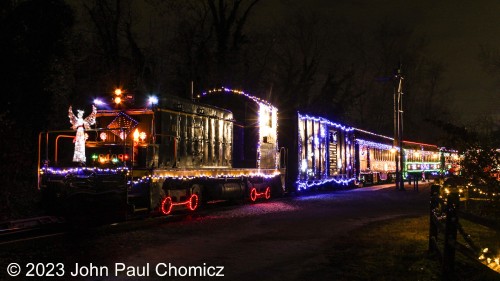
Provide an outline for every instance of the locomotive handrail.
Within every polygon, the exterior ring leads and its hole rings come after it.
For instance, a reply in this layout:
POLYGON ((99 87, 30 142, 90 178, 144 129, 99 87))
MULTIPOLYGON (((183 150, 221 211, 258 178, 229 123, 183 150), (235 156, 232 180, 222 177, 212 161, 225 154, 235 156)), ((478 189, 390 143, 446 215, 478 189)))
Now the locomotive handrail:
MULTIPOLYGON (((51 130, 43 131, 39 132, 38 139, 38 144, 37 167, 37 188, 40 189, 41 173, 40 175, 42 156, 42 138, 45 134, 45 161, 44 166, 48 165, 49 153, 49 148, 48 150, 49 142, 49 134, 73 133, 74 133, 74 130, 67 129, 65 130, 51 130)), ((95 132, 104 131, 121 130, 126 131, 129 129, 125 127, 120 127, 116 128, 99 128, 84 130, 87 132, 95 132)), ((58 147, 57 146, 57 142, 59 137, 75 137, 73 136, 65 135, 61 135, 56 137, 55 152, 54 159, 57 164, 57 151, 58 147)), ((124 146, 126 146, 126 142, 124 139, 124 146)))
MULTIPOLYGON (((95 132, 104 131, 121 130, 126 131, 129 129, 126 127, 118 127, 114 128, 102 128, 86 129, 85 132, 95 132)), ((74 133, 75 131, 71 129, 68 129, 64 130, 53 130, 43 131, 39 133, 41 134, 46 133, 44 134, 61 133, 67 133, 72 132, 74 133)))
POLYGON ((63 137, 64 138, 75 138, 75 136, 73 135, 58 135, 56 138, 55 143, 54 160, 54 161, 57 165, 58 161, 58 142, 59 138, 63 137))

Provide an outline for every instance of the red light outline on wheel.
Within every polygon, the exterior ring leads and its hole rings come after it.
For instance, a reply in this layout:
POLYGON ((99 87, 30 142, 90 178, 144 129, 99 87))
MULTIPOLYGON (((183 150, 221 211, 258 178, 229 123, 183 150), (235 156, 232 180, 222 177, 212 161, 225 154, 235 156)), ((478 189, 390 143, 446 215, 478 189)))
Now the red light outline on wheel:
POLYGON ((269 186, 267 186, 264 192, 261 193, 257 192, 256 188, 255 187, 251 189, 250 194, 250 200, 253 202, 255 202, 257 199, 262 197, 266 199, 266 200, 270 199, 271 195, 271 190, 269 186))
POLYGON ((186 201, 180 202, 173 202, 171 197, 169 196, 165 197, 162 201, 161 206, 161 210, 164 215, 169 215, 171 212, 174 206, 186 205, 188 209, 192 211, 196 210, 199 204, 199 198, 197 194, 192 194, 186 201), (167 208, 165 207, 168 206, 167 208))

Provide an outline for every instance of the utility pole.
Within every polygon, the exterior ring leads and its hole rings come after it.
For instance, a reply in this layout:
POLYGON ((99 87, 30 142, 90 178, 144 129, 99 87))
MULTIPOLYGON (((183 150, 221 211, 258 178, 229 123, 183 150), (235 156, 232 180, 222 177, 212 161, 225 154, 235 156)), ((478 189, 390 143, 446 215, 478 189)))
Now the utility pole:
POLYGON ((401 191, 405 190, 404 185, 404 179, 403 175, 404 167, 404 151, 402 146, 403 138, 403 104, 402 100, 403 96, 403 91, 402 89, 404 77, 402 76, 401 65, 396 71, 394 78, 396 79, 397 83, 397 87, 395 87, 394 96, 394 144, 393 142, 394 147, 399 147, 399 151, 396 152, 396 189, 401 191))

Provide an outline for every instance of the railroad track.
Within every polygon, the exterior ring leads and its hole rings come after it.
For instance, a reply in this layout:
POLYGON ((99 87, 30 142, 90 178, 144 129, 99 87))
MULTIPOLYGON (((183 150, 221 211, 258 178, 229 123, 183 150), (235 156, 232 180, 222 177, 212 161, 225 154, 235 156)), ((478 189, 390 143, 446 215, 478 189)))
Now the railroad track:
POLYGON ((88 223, 80 223, 83 221, 73 222, 67 222, 63 217, 54 217, 50 216, 36 217, 13 221, 0 222, 0 246, 9 244, 55 236, 61 236, 84 230, 93 229, 99 229, 102 231, 116 231, 120 232, 133 230, 138 228, 151 227, 158 224, 180 221, 188 217, 198 217, 204 215, 189 213, 180 213, 167 216, 149 217, 142 217, 140 216, 132 217, 124 221, 109 221, 106 223, 101 222, 96 224, 88 223))
POLYGON ((151 227, 165 223, 171 223, 181 221, 187 218, 201 218, 208 215, 214 210, 226 210, 234 208, 239 205, 233 203, 219 204, 215 203, 206 205, 202 210, 194 212, 177 212, 168 216, 157 216, 139 215, 131 216, 124 220, 107 220, 107 222, 99 222, 95 223, 94 219, 86 217, 80 218, 76 221, 67 221, 64 217, 48 216, 43 216, 10 221, 0 222, 0 246, 13 243, 56 236, 60 236, 88 229, 99 229, 102 231, 115 231, 120 232, 151 227))
POLYGON ((13 220, 0 223, 0 245, 26 240, 35 239, 48 236, 59 235, 67 231, 67 224, 64 218, 51 216, 39 216, 41 217, 36 217, 19 220, 13 220))

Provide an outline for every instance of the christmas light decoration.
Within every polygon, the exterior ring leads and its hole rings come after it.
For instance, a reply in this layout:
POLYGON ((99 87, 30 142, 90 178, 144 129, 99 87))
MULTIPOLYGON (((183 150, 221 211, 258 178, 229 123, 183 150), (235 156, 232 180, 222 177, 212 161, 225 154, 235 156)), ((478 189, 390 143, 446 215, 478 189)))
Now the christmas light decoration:
POLYGON ((106 141, 107 137, 107 134, 105 132, 101 132, 100 135, 99 135, 102 141, 106 141))
POLYGON ((196 179, 221 179, 225 180, 230 179, 252 178, 261 179, 272 179, 281 175, 280 171, 276 169, 206 169, 173 169, 171 170, 155 170, 153 175, 146 175, 129 183, 133 185, 150 181, 157 182, 161 182, 167 180, 181 180, 186 181, 196 179))
MULTIPOLYGON (((263 142, 270 143, 274 143, 274 150, 277 151, 278 149, 277 134, 277 111, 274 107, 267 105, 263 103, 259 103, 259 140, 257 146, 257 168, 261 168, 261 147, 263 142)), ((275 163, 275 169, 277 166, 277 160, 275 163)))
POLYGON ((128 115, 123 112, 119 112, 112 122, 106 127, 109 129, 115 129, 110 131, 122 139, 126 138, 127 134, 125 131, 129 132, 133 130, 138 124, 138 121, 137 121, 128 115))
POLYGON ((428 147, 435 149, 437 149, 439 148, 435 145, 423 143, 418 142, 408 141, 404 140, 403 143, 413 145, 417 145, 423 147, 423 146, 428 147))
POLYGON ((80 174, 86 174, 90 173, 101 174, 128 174, 129 172, 128 168, 126 167, 108 168, 88 167, 66 168, 61 168, 59 169, 51 167, 44 167, 40 169, 40 174, 52 174, 57 175, 80 174))
MULTIPOLYGON (((239 90, 236 90, 224 87, 219 88, 215 88, 202 93, 197 97, 205 96, 210 94, 219 93, 229 93, 244 96, 255 102, 259 105, 259 139, 257 145, 257 168, 261 168, 261 155, 262 157, 261 147, 263 142, 272 143, 274 144, 274 149, 278 152, 277 131, 277 108, 268 102, 259 98, 239 90)), ((275 169, 279 164, 279 159, 280 158, 276 157, 275 162, 275 169)))
MULTIPOLYGON (((343 140, 346 145, 345 153, 347 169, 350 169, 349 161, 352 154, 351 149, 351 142, 347 134, 355 129, 336 123, 321 117, 315 117, 305 114, 297 113, 299 130, 298 131, 298 144, 299 166, 298 177, 296 181, 296 185, 299 191, 312 187, 332 183, 347 185, 355 178, 346 178, 345 175, 328 175, 330 162, 327 157, 328 143, 327 132, 332 129, 343 131, 345 135, 343 140), (312 143, 307 147, 303 147, 309 139, 312 143)), ((341 169, 344 164, 341 157, 339 157, 336 164, 338 169, 341 169)), ((337 142, 337 132, 333 132, 332 141, 337 142)))
POLYGON ((271 191, 269 186, 267 187, 266 187, 265 191, 261 193, 257 192, 256 188, 255 187, 251 189, 250 194, 250 199, 253 203, 254 202, 258 199, 256 198, 260 198, 264 197, 266 200, 270 199, 271 195, 271 191))
POLYGON ((185 205, 189 210, 193 211, 197 209, 199 201, 198 196, 197 194, 192 194, 188 200, 180 202, 173 202, 172 198, 168 196, 163 199, 161 205, 161 210, 164 215, 166 215, 170 214, 174 206, 175 207, 185 205))
POLYGON ((353 127, 345 126, 331 121, 322 117, 316 117, 310 116, 306 114, 305 115, 298 113, 298 115, 299 119, 306 120, 310 120, 322 123, 322 124, 326 124, 333 127, 340 129, 347 132, 353 131, 354 129, 353 127))
POLYGON ((259 104, 264 104, 275 109, 275 107, 273 106, 268 102, 257 97, 247 94, 244 92, 240 90, 236 90, 224 87, 220 87, 222 88, 215 88, 202 93, 198 96, 198 98, 212 93, 232 93, 242 95, 254 101, 259 104))
POLYGON ((299 181, 301 180, 296 181, 297 187, 299 191, 309 189, 310 187, 319 186, 326 185, 324 184, 334 183, 342 185, 347 185, 351 182, 355 180, 355 178, 341 179, 334 178, 330 178, 328 179, 318 180, 309 182, 303 181, 299 181))
POLYGON ((248 177, 252 178, 254 177, 270 179, 275 177, 281 175, 280 171, 276 169, 183 169, 179 169, 165 170, 157 169, 151 177, 153 178, 160 179, 166 178, 173 179, 182 179, 205 178, 217 179, 222 178, 231 178, 248 177))
POLYGON ((399 148, 394 146, 381 143, 374 142, 361 139, 356 139, 356 143, 362 146, 379 149, 384 150, 394 151, 399 151, 399 148))
POLYGON ((439 162, 407 162, 406 165, 407 171, 410 172, 433 171, 437 171, 439 170, 441 166, 439 162))
POLYGON ((68 112, 68 116, 73 129, 76 130, 76 134, 74 142, 75 144, 74 154, 73 158, 73 162, 84 163, 86 162, 85 149, 85 142, 88 137, 83 130, 90 129, 91 125, 95 124, 97 110, 95 106, 96 105, 92 105, 92 112, 89 116, 84 119, 83 116, 84 110, 77 110, 77 115, 75 116, 72 109, 72 106, 69 107, 68 112))

